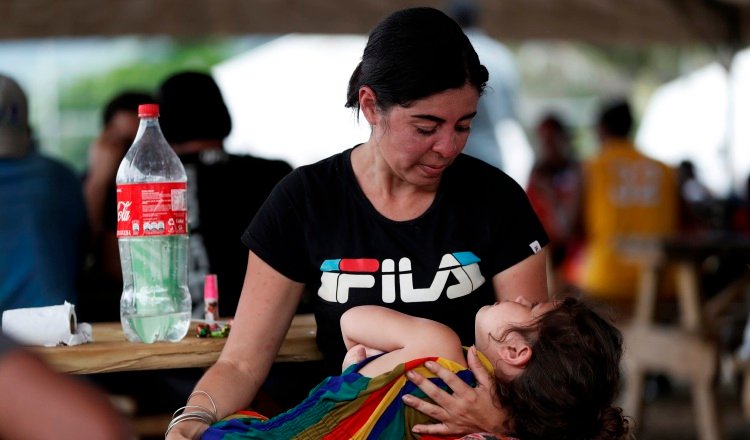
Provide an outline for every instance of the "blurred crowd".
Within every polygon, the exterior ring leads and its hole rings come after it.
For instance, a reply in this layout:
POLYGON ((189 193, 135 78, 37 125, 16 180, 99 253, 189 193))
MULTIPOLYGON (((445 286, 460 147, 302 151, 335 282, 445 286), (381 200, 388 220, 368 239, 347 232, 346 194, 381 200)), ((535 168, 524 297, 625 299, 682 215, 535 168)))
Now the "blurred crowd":
MULTIPOLYGON (((624 98, 603 103, 593 127, 599 142, 598 151, 589 157, 582 157, 576 148, 574 131, 582 128, 569 126, 559 114, 549 113, 537 122, 535 134, 537 160, 529 177, 527 193, 551 240, 550 251, 551 292, 556 295, 574 291, 613 302, 631 302, 637 277, 634 263, 624 256, 618 256, 617 238, 666 238, 676 236, 745 236, 750 234, 748 219, 750 212, 749 192, 731 194, 726 197, 720 197, 712 193, 696 173, 694 164, 686 159, 673 167, 650 158, 640 152, 632 140, 632 129, 636 121, 629 104, 624 98)), ((724 266, 732 264, 736 273, 741 262, 718 262, 724 266)), ((723 283, 731 282, 733 274, 727 273, 723 283)), ((707 294, 715 293, 720 286, 716 285, 707 294)), ((711 277, 713 271, 707 270, 706 277, 711 277)))
MULTIPOLYGON (((197 316, 202 309, 202 278, 209 273, 218 274, 222 287, 222 311, 233 316, 242 284, 247 256, 238 238, 274 185, 293 168, 285 162, 228 154, 222 146, 233 125, 217 85, 209 74, 185 71, 168 77, 156 91, 122 90, 102 108, 101 131, 88 148, 88 165, 81 179, 61 163, 38 152, 28 123, 25 95, 11 78, 3 77, 2 104, 20 108, 13 121, 3 118, 0 169, 1 232, 3 251, 0 255, 0 309, 57 304, 65 300, 75 303, 81 321, 117 321, 122 280, 116 236, 115 174, 138 129, 137 105, 144 103, 159 102, 163 132, 184 163, 189 177, 191 248, 190 286, 197 316)), ((621 100, 603 102, 597 118, 591 125, 600 146, 593 156, 582 158, 574 140, 584 127, 571 127, 562 114, 552 112, 542 115, 531 134, 536 146, 536 159, 525 189, 550 238, 548 276, 552 296, 575 292, 621 305, 631 302, 637 279, 636 267, 619 254, 613 240, 629 236, 667 236, 680 233, 723 233, 750 234, 750 204, 747 192, 718 198, 702 182, 690 160, 671 168, 640 153, 631 138, 635 118, 627 101, 621 100)), ((470 152, 500 168, 498 139, 482 138, 481 117, 477 123, 477 142, 485 140, 484 154, 476 147, 470 152)), ((739 268, 720 267, 705 275, 717 291, 739 268)), ((482 105, 491 107, 490 100, 508 102, 507 93, 483 98, 482 105)), ((502 118, 515 114, 514 105, 509 105, 502 118)))

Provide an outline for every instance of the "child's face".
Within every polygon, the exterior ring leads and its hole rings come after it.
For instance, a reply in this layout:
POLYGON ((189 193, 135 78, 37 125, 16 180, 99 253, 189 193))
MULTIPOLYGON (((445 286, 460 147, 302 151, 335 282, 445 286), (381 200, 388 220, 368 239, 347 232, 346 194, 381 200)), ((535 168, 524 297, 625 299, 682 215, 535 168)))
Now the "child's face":
POLYGON ((485 352, 487 346, 492 339, 499 340, 508 327, 515 326, 524 326, 528 325, 539 316, 555 308, 559 304, 556 302, 544 302, 533 304, 523 297, 519 296, 514 301, 504 301, 498 302, 493 305, 484 306, 477 312, 475 320, 475 342, 479 350, 485 352))

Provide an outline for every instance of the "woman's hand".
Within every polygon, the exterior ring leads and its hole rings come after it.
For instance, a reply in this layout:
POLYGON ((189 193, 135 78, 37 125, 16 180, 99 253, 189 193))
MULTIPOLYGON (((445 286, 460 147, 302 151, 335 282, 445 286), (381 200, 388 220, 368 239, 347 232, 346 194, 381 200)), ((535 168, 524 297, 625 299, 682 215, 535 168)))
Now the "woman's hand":
POLYGON ((193 420, 185 420, 173 427, 165 438, 165 440, 195 440, 200 439, 203 433, 208 429, 208 425, 199 421, 193 420))
POLYGON ((424 365, 439 377, 453 390, 453 394, 444 391, 421 375, 412 370, 406 374, 423 392, 436 403, 432 404, 408 394, 403 397, 405 404, 439 421, 440 423, 425 425, 415 425, 411 431, 420 434, 445 435, 462 435, 479 432, 489 432, 502 435, 506 416, 496 396, 494 379, 481 364, 477 356, 475 347, 470 347, 467 358, 468 366, 476 377, 477 385, 474 389, 464 382, 456 375, 434 362, 428 362, 424 365))

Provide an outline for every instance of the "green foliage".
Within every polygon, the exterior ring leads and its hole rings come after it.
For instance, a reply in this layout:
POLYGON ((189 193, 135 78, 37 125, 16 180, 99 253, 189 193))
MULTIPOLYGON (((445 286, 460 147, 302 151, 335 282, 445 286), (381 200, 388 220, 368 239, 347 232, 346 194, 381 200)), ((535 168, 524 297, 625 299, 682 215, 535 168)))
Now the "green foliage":
POLYGON ((145 52, 143 58, 102 74, 97 74, 81 78, 62 88, 60 96, 60 111, 75 109, 78 110, 99 109, 105 105, 108 100, 118 93, 126 89, 140 90, 153 93, 158 85, 169 75, 182 70, 188 70, 209 71, 211 67, 229 56, 229 46, 220 41, 207 40, 194 42, 178 42, 171 45, 163 56, 154 57, 145 52))
MULTIPOLYGON (((59 100, 61 114, 70 113, 98 114, 110 99, 124 90, 135 90, 153 94, 161 82, 169 76, 179 71, 190 70, 209 72, 211 67, 232 55, 232 45, 222 40, 203 40, 199 41, 173 42, 166 44, 151 44, 144 42, 144 56, 108 71, 77 78, 61 86, 59 100)), ((85 167, 88 147, 94 137, 79 133, 73 136, 61 136, 57 147, 47 152, 70 164, 77 172, 82 172, 85 167)), ((82 132, 95 133, 99 130, 98 126, 91 126, 82 132)), ((99 117, 90 119, 85 125, 98 124, 99 117)))

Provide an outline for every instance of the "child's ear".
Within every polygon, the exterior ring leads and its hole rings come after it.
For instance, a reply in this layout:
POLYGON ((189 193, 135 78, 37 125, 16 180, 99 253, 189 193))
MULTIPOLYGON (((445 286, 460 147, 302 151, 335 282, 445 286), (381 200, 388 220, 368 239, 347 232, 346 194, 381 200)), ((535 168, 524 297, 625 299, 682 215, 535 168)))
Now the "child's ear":
POLYGON ((528 344, 519 340, 513 340, 503 345, 500 349, 500 357, 509 365, 520 368, 524 368, 531 358, 532 350, 528 344))

